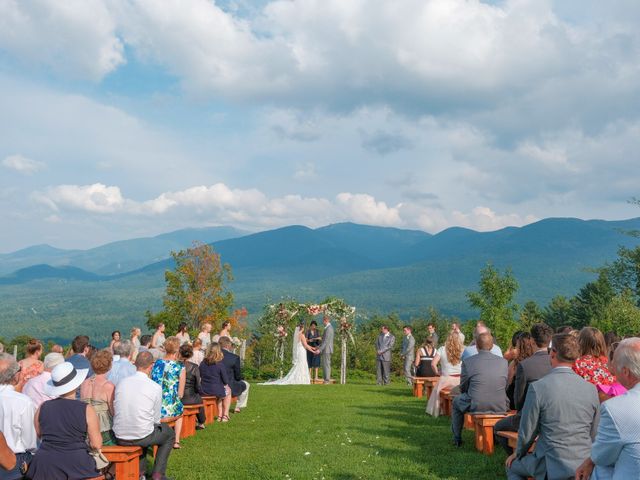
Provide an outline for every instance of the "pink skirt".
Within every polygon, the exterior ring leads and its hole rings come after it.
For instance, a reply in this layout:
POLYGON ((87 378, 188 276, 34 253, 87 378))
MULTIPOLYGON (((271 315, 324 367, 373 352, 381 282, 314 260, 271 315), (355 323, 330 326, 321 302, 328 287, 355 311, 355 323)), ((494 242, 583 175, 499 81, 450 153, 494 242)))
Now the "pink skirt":
POLYGON ((441 376, 438 383, 432 392, 431 396, 428 400, 426 408, 426 414, 430 415, 434 417, 438 417, 440 412, 440 408, 439 395, 441 390, 447 388, 452 388, 460 384, 460 377, 458 376, 455 377, 451 376, 441 376))

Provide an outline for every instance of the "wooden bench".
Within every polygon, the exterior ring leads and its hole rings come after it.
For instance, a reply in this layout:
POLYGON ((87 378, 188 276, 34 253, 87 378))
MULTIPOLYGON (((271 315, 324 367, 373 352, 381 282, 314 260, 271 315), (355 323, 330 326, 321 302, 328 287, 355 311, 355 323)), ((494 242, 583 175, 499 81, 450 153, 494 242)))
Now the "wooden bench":
MULTIPOLYGON (((182 416, 178 416, 176 417, 169 417, 161 419, 161 423, 167 424, 169 427, 175 430, 176 423, 178 419, 182 418, 182 416)), ((153 456, 155 457, 157 452, 158 446, 154 444, 153 449, 153 456)), ((179 443, 179 439, 176 438, 175 441, 179 443)))
POLYGON ((427 378, 428 377, 413 377, 412 383, 413 387, 413 396, 418 398, 422 398, 424 393, 425 382, 427 378))
MULTIPOLYGON (((323 379, 319 379, 317 380, 313 379, 312 381, 311 379, 311 384, 324 384, 324 380, 323 379)), ((331 384, 335 384, 336 382, 336 380, 334 379, 330 379, 329 382, 331 384)))
POLYGON ((517 447, 518 433, 519 432, 507 431, 498 431, 500 432, 496 432, 496 435, 507 439, 508 441, 508 446, 514 450, 515 451, 517 447))
POLYGON ((470 430, 474 431, 475 429, 474 421, 473 416, 471 413, 465 413, 464 418, 464 428, 470 430))
POLYGON ((425 378, 424 385, 425 395, 428 400, 430 398, 432 393, 439 381, 440 377, 423 377, 425 378))
POLYGON ((115 480, 139 480, 140 475, 139 468, 139 460, 142 455, 142 448, 137 446, 102 446, 102 452, 111 464, 115 472, 115 480))
POLYGON ((492 455, 494 452, 494 434, 493 429, 496 423, 502 419, 512 414, 513 413, 497 414, 492 414, 472 413, 471 416, 473 417, 475 433, 475 445, 477 450, 487 455, 492 455))
POLYGON ((183 410, 183 422, 181 434, 181 439, 188 438, 196 434, 197 415, 201 407, 203 407, 203 404, 198 404, 194 405, 184 405, 183 410))
POLYGON ((203 405, 205 410, 205 415, 206 419, 205 424, 210 424, 214 423, 217 416, 217 397, 213 396, 202 396, 203 405))
POLYGON ((455 395, 451 393, 451 391, 447 389, 440 390, 440 409, 441 415, 450 416, 452 411, 452 405, 455 395))

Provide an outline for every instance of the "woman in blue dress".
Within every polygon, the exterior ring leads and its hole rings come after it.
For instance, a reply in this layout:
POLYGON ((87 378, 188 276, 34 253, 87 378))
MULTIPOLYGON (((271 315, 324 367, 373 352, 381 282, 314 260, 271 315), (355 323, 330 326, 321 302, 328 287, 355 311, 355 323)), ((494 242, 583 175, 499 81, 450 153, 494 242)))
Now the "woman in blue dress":
POLYGON ((183 405, 181 398, 184 394, 186 375, 184 365, 178 361, 178 353, 180 345, 180 340, 174 336, 166 339, 164 345, 166 353, 164 359, 160 359, 155 362, 151 374, 151 378, 162 387, 162 397, 161 418, 166 419, 175 417, 179 417, 176 422, 175 427, 176 440, 174 446, 176 449, 180 448, 180 436, 182 424, 183 405))
POLYGON ((203 394, 207 396, 214 396, 217 398, 218 422, 229 422, 229 412, 231 401, 231 392, 229 384, 229 378, 226 367, 222 362, 224 356, 218 343, 212 342, 203 361, 199 366, 201 381, 201 389, 203 394))
MULTIPOLYGON (((311 351, 307 351, 307 362, 308 364, 310 377, 312 377, 314 381, 318 381, 318 372, 320 365, 320 354, 315 354, 311 351), (314 374, 311 372, 314 371, 314 374)), ((317 328, 317 323, 315 320, 310 322, 310 327, 306 333, 307 344, 311 347, 315 348, 319 346, 321 342, 321 336, 317 328)))

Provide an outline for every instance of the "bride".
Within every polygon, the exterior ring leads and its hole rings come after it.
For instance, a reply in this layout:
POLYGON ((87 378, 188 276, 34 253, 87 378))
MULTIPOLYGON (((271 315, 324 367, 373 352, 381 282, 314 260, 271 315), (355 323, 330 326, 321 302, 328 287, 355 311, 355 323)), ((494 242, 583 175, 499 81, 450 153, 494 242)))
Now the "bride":
POLYGON ((293 349, 293 365, 291 369, 285 377, 260 384, 261 385, 286 385, 311 384, 307 359, 306 350, 313 352, 317 351, 308 345, 304 332, 305 328, 303 322, 297 326, 294 334, 293 349))

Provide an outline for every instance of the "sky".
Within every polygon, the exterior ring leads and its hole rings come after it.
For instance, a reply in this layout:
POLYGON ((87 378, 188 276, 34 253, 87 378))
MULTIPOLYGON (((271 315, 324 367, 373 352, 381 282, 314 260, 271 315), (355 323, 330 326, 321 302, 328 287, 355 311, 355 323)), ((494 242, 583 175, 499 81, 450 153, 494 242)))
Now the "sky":
POLYGON ((0 0, 0 253, 44 242, 60 248, 87 248, 116 240, 155 235, 180 228, 229 225, 253 232, 296 223, 314 227, 343 221, 437 232, 454 225, 483 231, 523 225, 548 217, 621 219, 640 216, 640 210, 628 201, 640 195, 640 13, 637 0, 511 0, 484 2, 477 0, 225 0, 0 0))

